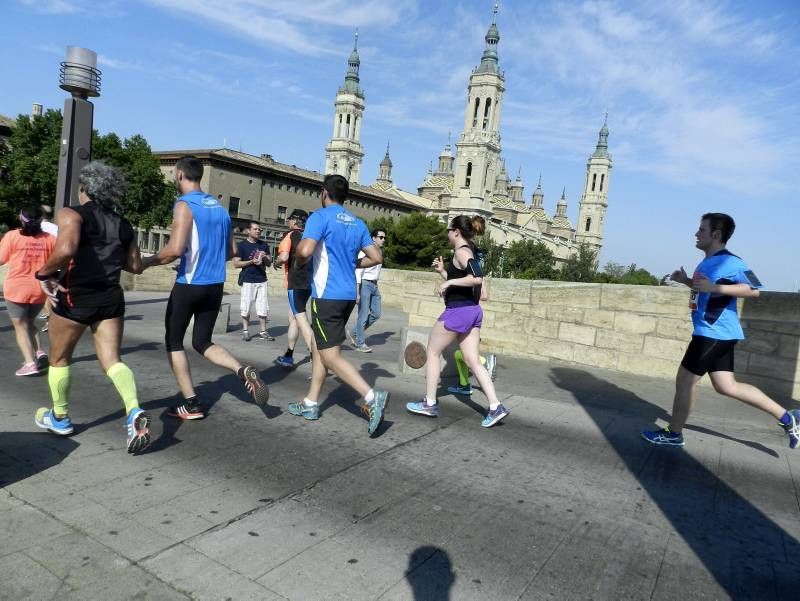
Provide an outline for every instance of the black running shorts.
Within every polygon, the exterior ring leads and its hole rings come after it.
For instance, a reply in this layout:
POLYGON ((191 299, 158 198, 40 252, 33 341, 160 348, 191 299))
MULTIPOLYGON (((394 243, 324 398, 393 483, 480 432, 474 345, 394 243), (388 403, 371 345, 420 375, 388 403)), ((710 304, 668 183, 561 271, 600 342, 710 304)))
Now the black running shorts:
POLYGON ((311 295, 311 289, 289 289, 287 293, 290 309, 293 315, 296 315, 300 313, 306 313, 306 307, 311 295))
POLYGON ((214 326, 220 310, 223 293, 223 284, 200 285, 175 283, 168 301, 165 318, 165 340, 167 352, 183 351, 183 340, 190 321, 194 316, 194 324, 192 338, 192 347, 202 355, 207 349, 213 345, 212 338, 214 326))
POLYGON ((687 349, 681 364, 685 369, 698 376, 720 371, 729 372, 734 372, 734 350, 737 340, 720 340, 694 335, 687 349))
POLYGON ((90 326, 101 321, 123 317, 125 313, 125 303, 124 294, 121 287, 117 286, 116 290, 112 289, 103 290, 95 295, 85 293, 78 296, 69 297, 63 293, 59 293, 58 302, 53 305, 52 312, 59 316, 84 325, 90 326))
POLYGON ((311 299, 311 323, 318 349, 325 349, 339 346, 344 342, 346 334, 346 324, 355 305, 355 300, 339 300, 311 299))

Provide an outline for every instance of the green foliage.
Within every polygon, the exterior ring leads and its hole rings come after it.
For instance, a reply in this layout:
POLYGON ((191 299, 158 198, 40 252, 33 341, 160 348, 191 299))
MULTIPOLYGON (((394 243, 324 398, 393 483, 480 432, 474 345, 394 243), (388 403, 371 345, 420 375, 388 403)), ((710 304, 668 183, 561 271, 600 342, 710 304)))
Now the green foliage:
POLYGON ((506 272, 519 279, 549 279, 553 277, 554 267, 554 255, 542 242, 530 240, 514 241, 506 250, 503 267, 504 277, 508 277, 506 272))
POLYGON ((570 256, 563 264, 557 278, 563 281, 582 282, 594 282, 597 274, 597 252, 587 244, 579 244, 577 252, 570 256))
POLYGON ((505 249, 492 238, 490 233, 486 232, 480 239, 477 244, 484 254, 483 270, 487 275, 495 277, 502 277, 501 272, 504 267, 504 257, 505 249))
POLYGON ((385 228, 387 235, 384 251, 384 265, 388 268, 412 269, 417 268, 425 269, 430 268, 433 259, 441 255, 447 256, 449 252, 446 227, 434 217, 429 217, 421 213, 412 213, 395 222, 391 219, 379 218, 370 224, 371 229, 375 227, 385 228))
MULTIPOLYGON (((50 109, 32 121, 26 115, 20 115, 7 146, 0 145, 0 222, 16 226, 15 216, 20 206, 28 203, 54 205, 58 170, 58 162, 62 125, 62 112, 50 109)), ((122 169, 128 182, 128 189, 121 211, 133 224, 148 228, 154 225, 167 225, 171 219, 171 210, 175 195, 174 187, 165 182, 159 167, 159 161, 152 153, 147 141, 139 134, 122 141, 114 132, 101 136, 94 130, 92 138, 92 159, 100 159, 122 169)))

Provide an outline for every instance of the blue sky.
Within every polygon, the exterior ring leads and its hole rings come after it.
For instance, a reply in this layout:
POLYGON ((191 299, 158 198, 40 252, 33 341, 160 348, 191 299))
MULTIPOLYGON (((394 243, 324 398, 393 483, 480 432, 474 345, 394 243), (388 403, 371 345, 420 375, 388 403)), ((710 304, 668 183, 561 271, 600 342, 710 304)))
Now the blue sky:
MULTIPOLYGON (((800 175, 800 6, 795 2, 741 2, 676 0, 650 3, 609 1, 559 2, 501 1, 499 59, 507 81, 500 127, 505 160, 512 177, 520 170, 529 200, 541 171, 547 211, 553 212, 562 187, 566 187, 570 219, 575 220, 587 157, 593 150, 605 110, 609 111, 609 148, 614 158, 602 261, 637 264, 660 275, 682 264, 689 270, 700 258, 692 243, 700 213, 724 210, 739 223, 729 249, 742 255, 770 290, 800 290, 800 214, 794 178, 800 175)), ((58 66, 67 45, 80 45, 98 51, 103 77, 102 95, 95 103, 95 127, 127 136, 141 132, 156 150, 230 147, 312 169, 322 170, 324 147, 331 134, 334 94, 343 80, 356 26, 360 32, 361 84, 367 93, 362 142, 366 151, 361 183, 374 181, 388 139, 397 185, 414 192, 451 133, 461 133, 469 71, 479 62, 492 12, 492 1, 334 0, 141 0, 93 2, 88 0, 14 0, 3 3, 4 35, 0 37, 0 114, 29 113, 31 102, 62 108, 65 95, 57 86, 58 66)))

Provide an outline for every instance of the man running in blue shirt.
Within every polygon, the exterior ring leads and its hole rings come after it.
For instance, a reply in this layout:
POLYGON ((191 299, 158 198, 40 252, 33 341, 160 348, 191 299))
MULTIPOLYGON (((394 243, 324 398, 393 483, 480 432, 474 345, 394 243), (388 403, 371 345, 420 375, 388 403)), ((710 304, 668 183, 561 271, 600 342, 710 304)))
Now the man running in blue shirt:
POLYGON ((800 441, 800 410, 786 410, 754 386, 736 381, 734 374, 734 348, 736 343, 744 338, 737 311, 737 298, 757 298, 762 284, 742 259, 726 250, 726 244, 736 228, 734 221, 729 215, 721 213, 707 213, 702 216, 700 226, 696 234, 696 247, 705 253, 705 258, 696 268, 690 279, 682 267, 670 276, 673 280, 691 287, 690 302, 694 332, 678 371, 672 415, 669 426, 659 430, 641 432, 645 440, 654 444, 683 447, 684 443, 682 431, 694 403, 696 386, 701 377, 707 373, 717 392, 755 407, 773 416, 786 431, 790 448, 795 449, 800 441))
POLYGON ((200 183, 203 173, 203 164, 198 158, 187 156, 178 160, 175 166, 175 183, 181 195, 174 204, 172 230, 168 244, 157 254, 142 260, 142 270, 154 265, 164 265, 180 258, 176 280, 169 298, 165 316, 166 346, 171 366, 184 400, 168 411, 169 415, 184 420, 201 419, 206 416, 205 407, 197 398, 191 375, 189 363, 183 348, 183 338, 193 317, 192 347, 210 362, 230 370, 240 378, 259 406, 267 405, 268 389, 254 366, 243 366, 224 348, 211 340, 215 322, 219 314, 226 275, 226 262, 237 254, 228 212, 214 198, 201 190, 200 183))
POLYGON ((318 400, 328 367, 342 381, 358 392, 364 399, 362 410, 369 419, 368 433, 372 438, 378 431, 389 396, 387 391, 372 389, 354 367, 340 355, 340 347, 345 338, 348 319, 354 307, 357 293, 355 267, 364 268, 382 263, 382 255, 371 238, 364 222, 354 216, 342 206, 349 192, 348 180, 339 175, 326 175, 321 198, 322 209, 314 212, 308 219, 302 238, 296 250, 296 265, 301 266, 312 259, 312 280, 311 323, 317 348, 312 349, 312 380, 306 397, 301 401, 287 406, 290 413, 312 420, 320 418, 318 400), (357 260, 358 251, 363 251, 365 256, 357 260))

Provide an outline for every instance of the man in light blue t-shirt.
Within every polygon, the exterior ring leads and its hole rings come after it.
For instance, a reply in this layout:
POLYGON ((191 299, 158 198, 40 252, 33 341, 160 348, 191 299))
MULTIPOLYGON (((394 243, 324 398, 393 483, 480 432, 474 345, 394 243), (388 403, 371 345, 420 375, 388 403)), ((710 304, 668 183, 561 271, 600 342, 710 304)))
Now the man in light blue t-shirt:
POLYGON ((347 180, 339 175, 329 175, 324 178, 321 200, 323 209, 314 212, 307 220, 302 238, 296 250, 296 263, 298 267, 312 260, 311 323, 317 347, 312 350, 312 380, 306 397, 301 401, 287 406, 290 413, 312 420, 319 419, 319 397, 327 369, 331 369, 341 380, 365 398, 362 409, 369 419, 368 433, 371 437, 377 433, 389 395, 387 391, 373 390, 354 367, 340 355, 340 347, 345 338, 346 324, 354 307, 357 293, 355 267, 365 268, 382 262, 382 254, 374 244, 365 224, 344 208, 349 189, 347 180), (357 259, 359 251, 363 251, 364 257, 357 259))
POLYGON ((693 336, 678 371, 672 415, 669 426, 659 430, 642 432, 643 438, 654 444, 683 447, 684 443, 682 431, 693 405, 696 386, 701 377, 707 373, 717 392, 753 406, 775 417, 788 435, 790 448, 795 449, 800 442, 800 410, 786 410, 756 387, 736 381, 734 374, 734 346, 744 336, 737 312, 737 298, 757 298, 762 284, 743 260, 726 249, 726 243, 734 232, 735 224, 731 217, 722 213, 707 213, 702 216, 700 226, 696 234, 696 247, 706 254, 690 279, 682 267, 671 275, 671 279, 690 287, 690 306, 694 327, 693 336))

